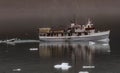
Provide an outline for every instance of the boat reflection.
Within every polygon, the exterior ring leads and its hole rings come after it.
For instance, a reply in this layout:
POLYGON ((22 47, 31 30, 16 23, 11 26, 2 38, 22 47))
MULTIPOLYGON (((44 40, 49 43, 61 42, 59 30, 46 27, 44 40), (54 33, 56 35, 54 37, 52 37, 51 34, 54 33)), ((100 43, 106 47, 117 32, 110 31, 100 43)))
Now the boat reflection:
POLYGON ((56 43, 50 42, 52 43, 40 43, 39 46, 39 53, 41 57, 56 57, 64 55, 62 56, 64 56, 68 54, 68 56, 71 52, 71 57, 74 53, 74 55, 84 57, 82 58, 86 58, 86 55, 91 56, 89 55, 93 54, 97 53, 95 54, 104 53, 110 52, 110 48, 109 43, 105 43, 97 42, 94 44, 89 44, 89 42, 81 42, 83 43, 77 42, 72 43, 60 42, 54 42, 56 43))
POLYGON ((39 46, 39 53, 40 57, 45 58, 58 58, 58 59, 60 58, 70 60, 67 62, 70 62, 74 68, 77 67, 79 69, 84 67, 81 66, 94 66, 93 59, 94 59, 95 55, 104 54, 110 54, 110 48, 109 43, 97 42, 93 42, 96 44, 90 44, 90 42, 81 42, 83 43, 79 42, 68 43, 62 42, 54 42, 56 43, 50 42, 52 43, 40 43, 39 46))

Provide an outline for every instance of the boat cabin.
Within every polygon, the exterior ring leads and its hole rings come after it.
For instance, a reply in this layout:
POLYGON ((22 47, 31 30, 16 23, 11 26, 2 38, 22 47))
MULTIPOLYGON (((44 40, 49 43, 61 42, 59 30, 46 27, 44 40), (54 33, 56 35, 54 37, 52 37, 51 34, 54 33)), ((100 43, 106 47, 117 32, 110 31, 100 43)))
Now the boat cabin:
POLYGON ((64 34, 64 30, 54 30, 50 28, 39 28, 39 36, 63 36, 64 34))
POLYGON ((63 36, 74 36, 87 35, 95 33, 95 29, 93 25, 89 19, 88 22, 86 25, 81 25, 73 23, 70 24, 72 25, 68 28, 67 28, 66 32, 63 28, 63 31, 62 29, 58 30, 60 29, 55 30, 51 28, 39 28, 39 36, 60 36, 58 37, 63 36))

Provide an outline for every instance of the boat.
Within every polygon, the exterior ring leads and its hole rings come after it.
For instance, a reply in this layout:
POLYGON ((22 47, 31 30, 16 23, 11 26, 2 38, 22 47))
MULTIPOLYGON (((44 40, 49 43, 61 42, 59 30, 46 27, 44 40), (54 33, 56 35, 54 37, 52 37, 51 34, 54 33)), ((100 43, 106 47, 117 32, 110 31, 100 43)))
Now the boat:
POLYGON ((96 31, 96 30, 93 24, 92 24, 90 19, 88 19, 88 21, 86 25, 80 25, 75 23, 71 23, 70 27, 69 27, 65 30, 54 30, 51 28, 39 28, 39 40, 42 42, 66 42, 81 41, 95 41, 105 39, 109 39, 110 30, 104 31, 96 31))
POLYGON ((4 43, 8 44, 13 45, 21 43, 39 43, 39 40, 23 40, 16 38, 11 38, 13 39, 9 39, 2 41, 0 41, 0 43, 4 43))

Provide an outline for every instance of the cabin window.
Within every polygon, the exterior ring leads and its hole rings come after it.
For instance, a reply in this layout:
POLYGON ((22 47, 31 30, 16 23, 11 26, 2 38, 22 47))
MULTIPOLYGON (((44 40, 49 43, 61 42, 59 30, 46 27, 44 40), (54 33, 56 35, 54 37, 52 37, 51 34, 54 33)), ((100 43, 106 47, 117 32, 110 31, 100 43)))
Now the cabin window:
POLYGON ((71 36, 70 32, 69 34, 68 32, 68 36, 71 36))
POLYGON ((40 34, 40 36, 45 36, 45 34, 40 34))
POLYGON ((90 28, 89 24, 88 27, 89 28, 90 28))
POLYGON ((61 33, 61 36, 63 36, 63 33, 61 33))
POLYGON ((39 36, 42 36, 42 34, 39 34, 39 36))
POLYGON ((50 36, 50 33, 47 33, 47 36, 50 36))
POLYGON ((78 35, 79 36, 82 34, 79 32, 78 35))
POLYGON ((88 35, 88 32, 84 32, 85 35, 88 35))
POLYGON ((53 33, 54 35, 52 36, 58 36, 58 34, 57 33, 53 33))
POLYGON ((53 33, 51 33, 51 36, 53 36, 53 33))

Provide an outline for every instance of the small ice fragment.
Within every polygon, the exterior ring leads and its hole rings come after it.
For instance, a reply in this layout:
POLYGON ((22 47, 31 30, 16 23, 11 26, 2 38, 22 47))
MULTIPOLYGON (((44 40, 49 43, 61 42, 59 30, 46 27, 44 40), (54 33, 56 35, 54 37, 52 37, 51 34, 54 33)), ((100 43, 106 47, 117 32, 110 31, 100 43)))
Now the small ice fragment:
POLYGON ((61 66, 60 64, 54 65, 54 68, 65 70, 67 70, 72 67, 68 65, 70 64, 66 63, 61 63, 61 66))
POLYGON ((62 63, 61 66, 68 66, 68 63, 62 63))
POLYGON ((31 48, 28 50, 33 51, 35 51, 39 49, 37 48, 31 48))
POLYGON ((70 66, 65 65, 67 66, 62 66, 61 69, 63 70, 67 70, 72 67, 70 66))
POLYGON ((89 41, 89 45, 91 45, 95 44, 95 42, 89 41))
POLYGON ((59 65, 54 65, 54 68, 58 68, 57 69, 61 68, 61 65, 57 64, 59 65))
POLYGON ((17 69, 13 69, 13 71, 21 71, 21 69, 19 68, 17 69))
POLYGON ((83 66, 83 68, 95 68, 95 66, 83 66))
POLYGON ((81 71, 78 73, 90 73, 87 71, 81 71))

